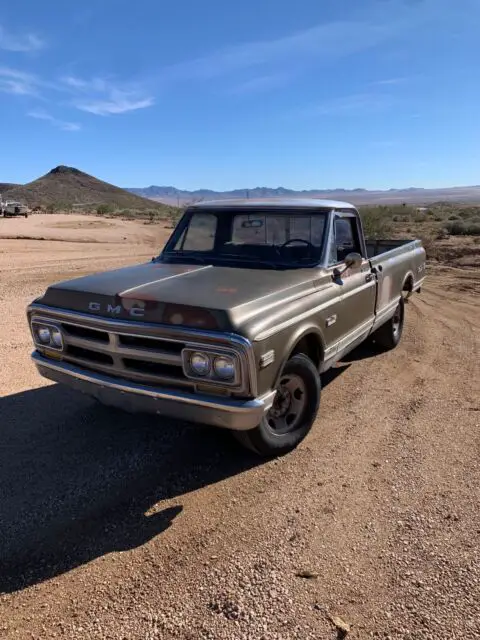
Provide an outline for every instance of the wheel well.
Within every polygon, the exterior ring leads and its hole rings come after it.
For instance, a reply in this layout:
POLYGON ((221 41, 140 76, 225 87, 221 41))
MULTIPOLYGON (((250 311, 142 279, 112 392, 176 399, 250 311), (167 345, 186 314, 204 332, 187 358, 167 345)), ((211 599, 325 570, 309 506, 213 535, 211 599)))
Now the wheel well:
POLYGON ((322 361, 323 352, 322 351, 322 346, 317 335, 313 333, 311 333, 302 337, 295 346, 291 354, 291 357, 298 354, 303 354, 309 357, 318 369, 322 361))
POLYGON ((404 282, 402 290, 405 291, 406 291, 411 293, 413 289, 413 283, 414 285, 413 278, 411 275, 409 275, 404 282))

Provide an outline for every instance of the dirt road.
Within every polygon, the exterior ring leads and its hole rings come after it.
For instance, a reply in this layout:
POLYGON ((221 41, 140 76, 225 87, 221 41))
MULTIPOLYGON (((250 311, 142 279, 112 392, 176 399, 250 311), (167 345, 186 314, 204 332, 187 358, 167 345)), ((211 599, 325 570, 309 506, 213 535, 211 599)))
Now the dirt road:
POLYGON ((480 276, 472 271, 438 268, 429 272, 427 287, 407 305, 407 327, 399 348, 379 356, 360 349, 325 378, 320 417, 311 435, 294 453, 266 464, 245 453, 223 431, 115 413, 41 379, 29 361, 30 339, 24 316, 25 305, 52 281, 151 257, 152 241, 138 235, 136 242, 95 243, 0 240, 0 594, 0 638, 256 639, 331 639, 343 636, 336 615, 350 625, 349 638, 471 639, 480 637, 480 415, 479 384, 480 276))

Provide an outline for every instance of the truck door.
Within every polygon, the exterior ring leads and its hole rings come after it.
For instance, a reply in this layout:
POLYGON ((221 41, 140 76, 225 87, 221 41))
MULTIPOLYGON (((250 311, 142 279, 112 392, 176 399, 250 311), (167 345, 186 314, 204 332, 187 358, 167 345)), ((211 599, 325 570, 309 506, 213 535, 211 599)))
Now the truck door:
POLYGON ((340 297, 334 321, 337 326, 335 333, 337 338, 335 353, 347 352, 366 338, 373 324, 375 310, 376 288, 376 281, 367 256, 358 223, 357 215, 352 212, 336 212, 332 221, 328 260, 328 268, 332 277, 333 285, 340 297), (358 267, 345 270, 345 257, 352 252, 362 255, 362 264, 358 267), (340 276, 336 276, 337 272, 342 272, 340 276))

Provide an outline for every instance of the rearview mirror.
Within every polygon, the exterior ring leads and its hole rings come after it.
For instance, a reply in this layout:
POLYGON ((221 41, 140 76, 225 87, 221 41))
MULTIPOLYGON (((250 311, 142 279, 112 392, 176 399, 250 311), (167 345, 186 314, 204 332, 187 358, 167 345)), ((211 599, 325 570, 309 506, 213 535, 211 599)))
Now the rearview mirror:
POLYGON ((247 220, 243 222, 242 223, 242 228, 258 228, 263 227, 263 221, 260 219, 254 219, 252 220, 247 220))
POLYGON ((357 268, 361 267, 363 260, 362 256, 358 253, 354 252, 350 252, 352 253, 347 254, 344 261, 347 268, 357 268))

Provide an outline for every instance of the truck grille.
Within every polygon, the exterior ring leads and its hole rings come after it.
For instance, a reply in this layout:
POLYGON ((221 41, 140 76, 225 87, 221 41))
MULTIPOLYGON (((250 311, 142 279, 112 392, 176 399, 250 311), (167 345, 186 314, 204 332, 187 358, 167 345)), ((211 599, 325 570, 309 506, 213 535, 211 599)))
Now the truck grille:
POLYGON ((62 356, 64 361, 84 370, 102 373, 108 376, 156 387, 164 387, 186 391, 208 393, 219 392, 244 397, 256 397, 258 393, 255 355, 251 341, 237 334, 212 331, 203 331, 174 326, 135 322, 101 317, 49 307, 34 303, 28 308, 29 323, 33 321, 54 324, 62 330, 64 345, 62 356), (238 356, 240 368, 238 386, 227 388, 219 382, 196 380, 184 375, 182 363, 182 352, 184 348, 234 353, 238 356))
POLYGON ((133 335, 110 330, 106 331, 62 321, 61 325, 65 342, 64 360, 91 370, 106 373, 113 377, 118 377, 153 385, 164 384, 177 387, 193 389, 194 383, 184 376, 181 353, 187 343, 170 339, 133 335))

